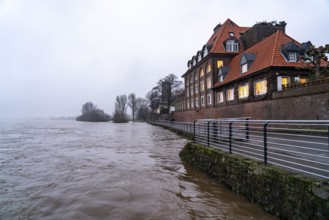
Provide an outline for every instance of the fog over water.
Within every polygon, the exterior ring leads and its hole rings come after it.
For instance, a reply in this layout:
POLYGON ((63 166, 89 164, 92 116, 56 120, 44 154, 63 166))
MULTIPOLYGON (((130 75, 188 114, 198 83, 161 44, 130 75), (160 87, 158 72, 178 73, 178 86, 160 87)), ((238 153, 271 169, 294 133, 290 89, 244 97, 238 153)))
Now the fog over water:
POLYGON ((112 123, 86 123, 73 121, 47 120, 27 120, 23 121, 0 121, 0 219, 233 219, 274 219, 257 206, 248 202, 242 197, 234 193, 210 179, 205 175, 182 163, 178 155, 187 140, 180 137, 170 131, 143 123, 116 124, 112 123))

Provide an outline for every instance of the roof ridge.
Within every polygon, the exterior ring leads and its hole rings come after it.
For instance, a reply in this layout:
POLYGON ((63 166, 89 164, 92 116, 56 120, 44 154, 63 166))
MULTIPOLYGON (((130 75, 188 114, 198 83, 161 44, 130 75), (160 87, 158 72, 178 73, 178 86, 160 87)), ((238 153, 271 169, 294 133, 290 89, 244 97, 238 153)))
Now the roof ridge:
POLYGON ((274 62, 274 60, 276 52, 277 44, 280 32, 283 33, 279 30, 274 34, 276 34, 274 43, 274 47, 273 47, 271 60, 270 65, 273 66, 274 62))

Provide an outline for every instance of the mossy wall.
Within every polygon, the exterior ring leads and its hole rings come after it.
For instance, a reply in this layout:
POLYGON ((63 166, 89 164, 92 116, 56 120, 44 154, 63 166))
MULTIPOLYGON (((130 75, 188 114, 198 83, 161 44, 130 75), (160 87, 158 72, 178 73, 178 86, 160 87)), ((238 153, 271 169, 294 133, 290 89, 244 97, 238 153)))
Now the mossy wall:
POLYGON ((264 210, 282 219, 329 219, 329 187, 328 182, 317 181, 300 175, 292 174, 280 168, 269 165, 265 165, 261 162, 256 161, 235 155, 230 154, 219 150, 192 143, 188 143, 180 153, 182 160, 190 164, 196 168, 208 174, 208 175, 237 193, 243 195, 249 200, 262 206, 264 210))

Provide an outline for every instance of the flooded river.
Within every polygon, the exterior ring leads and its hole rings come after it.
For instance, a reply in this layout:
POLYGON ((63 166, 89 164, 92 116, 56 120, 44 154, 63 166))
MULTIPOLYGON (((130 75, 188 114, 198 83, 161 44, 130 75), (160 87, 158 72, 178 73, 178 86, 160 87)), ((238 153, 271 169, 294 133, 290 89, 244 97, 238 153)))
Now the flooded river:
POLYGON ((91 123, 71 121, 51 120, 27 120, 23 121, 0 121, 0 219, 179 219, 274 219, 255 205, 250 203, 240 196, 235 194, 182 162, 178 155, 187 140, 180 137, 170 131, 143 123, 114 124, 110 123, 91 123))

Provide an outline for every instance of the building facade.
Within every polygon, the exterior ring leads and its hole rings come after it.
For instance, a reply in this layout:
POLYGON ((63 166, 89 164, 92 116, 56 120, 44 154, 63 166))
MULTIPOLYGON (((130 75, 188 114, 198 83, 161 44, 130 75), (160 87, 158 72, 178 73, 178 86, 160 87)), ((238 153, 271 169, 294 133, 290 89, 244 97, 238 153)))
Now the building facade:
MULTIPOLYGON (((310 42, 300 43, 289 36, 285 34, 286 22, 274 23, 259 23, 250 28, 248 27, 240 27, 228 18, 224 23, 216 26, 213 34, 205 45, 187 63, 188 69, 183 75, 185 86, 185 96, 177 100, 175 106, 176 111, 174 115, 175 120, 184 121, 192 121, 201 118, 246 117, 251 117, 255 119, 296 119, 299 117, 291 117, 289 118, 275 114, 271 115, 267 113, 261 114, 256 110, 236 111, 232 109, 236 108, 243 108, 248 104, 249 108, 253 109, 253 104, 257 109, 261 102, 275 102, 279 96, 276 93, 284 91, 293 85, 307 85, 313 73, 307 68, 309 64, 301 58, 305 56, 306 50, 312 45, 310 42), (252 113, 257 111, 257 115, 252 113)), ((328 107, 329 103, 325 106, 321 106, 325 109, 323 113, 319 113, 316 117, 322 119, 327 116, 323 115, 329 112, 328 107)), ((326 94, 323 98, 328 101, 329 90, 326 94)), ((274 107, 266 111, 274 111, 274 107)), ((323 61, 323 65, 327 65, 327 62, 323 61)), ((306 94, 312 94, 312 90, 310 92, 306 94)), ((310 115, 310 119, 315 117, 310 115)))

